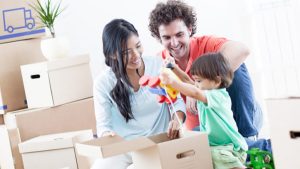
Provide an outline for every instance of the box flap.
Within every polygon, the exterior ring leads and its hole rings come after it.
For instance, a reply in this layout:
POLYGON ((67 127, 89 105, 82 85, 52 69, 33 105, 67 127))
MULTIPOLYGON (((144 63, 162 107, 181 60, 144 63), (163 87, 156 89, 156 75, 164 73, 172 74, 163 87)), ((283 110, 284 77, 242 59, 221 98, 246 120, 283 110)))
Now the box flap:
POLYGON ((89 62, 89 55, 87 54, 81 54, 83 55, 76 56, 72 56, 68 57, 47 62, 48 69, 49 71, 63 68, 73 66, 84 64, 90 63, 89 62))
MULTIPOLYGON (((159 134, 147 137, 149 138, 149 139, 158 145, 159 144, 160 144, 170 141, 175 141, 178 139, 170 139, 167 135, 167 133, 163 133, 159 134)), ((181 130, 180 133, 179 138, 181 138, 194 137, 199 135, 199 132, 185 130, 181 130)), ((202 131, 201 134, 203 134, 202 131)))
POLYGON ((289 96, 285 97, 278 97, 274 98, 276 97, 272 98, 267 98, 264 100, 299 100, 300 98, 300 96, 289 96))
POLYGON ((32 112, 44 109, 45 108, 41 108, 37 109, 39 108, 34 109, 30 109, 26 108, 27 109, 22 109, 14 111, 9 112, 4 115, 4 121, 7 128, 10 129, 18 128, 17 124, 16 123, 16 114, 18 114, 18 115, 30 112, 32 112))
POLYGON ((24 71, 28 72, 30 74, 34 73, 37 74, 47 71, 51 71, 54 70, 68 67, 82 64, 86 64, 89 63, 89 55, 87 54, 81 54, 83 55, 73 56, 72 56, 55 60, 51 61, 47 61, 36 63, 31 64, 21 65, 21 70, 24 71))
POLYGON ((52 150, 57 149, 68 148, 73 147, 75 143, 79 142, 83 142, 89 140, 93 138, 93 135, 92 130, 83 130, 81 131, 70 132, 55 134, 47 135, 36 137, 19 144, 19 147, 20 153, 24 153, 42 151, 52 150))
MULTIPOLYGON (((166 141, 177 140, 175 139, 170 139, 167 135, 167 133, 160 133, 162 134, 152 135, 154 136, 149 136, 148 138, 157 144, 159 143, 168 142, 166 141)), ((184 138, 189 137, 200 135, 199 134, 199 132, 192 131, 186 130, 180 130, 179 137, 181 138, 186 137, 184 138)))
POLYGON ((142 137, 131 140, 125 140, 119 136, 115 136, 111 137, 112 136, 106 136, 108 137, 103 137, 89 141, 82 143, 77 143, 76 146, 76 150, 79 155, 94 157, 99 157, 104 158, 128 152, 134 151, 156 145, 157 144, 150 139, 146 137, 142 137))
POLYGON ((150 140, 157 144, 160 143, 172 140, 167 136, 167 133, 162 133, 160 134, 159 134, 147 137, 150 139, 150 140))

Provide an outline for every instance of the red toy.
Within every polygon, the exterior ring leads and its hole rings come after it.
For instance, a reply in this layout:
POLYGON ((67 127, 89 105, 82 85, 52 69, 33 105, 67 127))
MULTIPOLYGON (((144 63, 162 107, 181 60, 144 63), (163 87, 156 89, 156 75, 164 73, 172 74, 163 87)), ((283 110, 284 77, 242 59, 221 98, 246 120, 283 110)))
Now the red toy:
POLYGON ((159 103, 161 103, 165 102, 168 104, 173 103, 177 100, 177 96, 179 92, 170 86, 162 84, 159 78, 160 77, 154 77, 146 76, 147 75, 140 77, 139 84, 142 86, 148 86, 151 88, 149 89, 151 93, 156 94, 158 95, 157 99, 159 103))

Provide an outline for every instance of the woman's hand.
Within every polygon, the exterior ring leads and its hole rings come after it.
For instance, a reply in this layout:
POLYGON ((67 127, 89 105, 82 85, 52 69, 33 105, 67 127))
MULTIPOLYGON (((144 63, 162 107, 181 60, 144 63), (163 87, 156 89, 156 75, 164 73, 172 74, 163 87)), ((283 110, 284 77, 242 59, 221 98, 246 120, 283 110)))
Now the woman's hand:
POLYGON ((186 107, 187 111, 191 113, 196 115, 198 114, 197 105, 197 100, 193 98, 187 96, 186 99, 186 107))
POLYGON ((167 135, 170 139, 174 139, 179 137, 180 124, 179 123, 177 120, 171 120, 169 123, 168 131, 167 135))
POLYGON ((105 131, 102 135, 102 137, 108 136, 112 136, 111 137, 116 135, 116 133, 112 131, 105 131))

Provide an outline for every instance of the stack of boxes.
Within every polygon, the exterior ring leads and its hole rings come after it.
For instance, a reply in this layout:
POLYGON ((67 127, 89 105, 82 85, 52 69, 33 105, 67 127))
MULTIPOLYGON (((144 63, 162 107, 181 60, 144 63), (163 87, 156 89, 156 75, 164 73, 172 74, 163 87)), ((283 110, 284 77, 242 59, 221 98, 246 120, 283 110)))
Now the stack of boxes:
POLYGON ((12 154, 9 137, 10 133, 4 123, 4 114, 8 112, 26 108, 26 101, 24 89, 21 76, 20 65, 43 61, 45 60, 40 51, 40 39, 24 40, 22 39, 34 38, 43 36, 45 32, 45 29, 36 29, 38 25, 36 25, 36 18, 33 19, 34 13, 28 6, 29 1, 8 0, 0 1, 0 67, 0 138, 0 165, 1 169, 10 169, 14 168, 14 159, 12 158, 12 154), (11 42, 17 40, 22 40, 24 41, 11 42))
MULTIPOLYGON (((74 150, 70 149, 74 143, 84 141, 91 139, 96 132, 96 128, 92 92, 92 79, 89 64, 89 58, 88 54, 51 61, 47 61, 42 54, 40 46, 42 38, 45 34, 45 29, 41 28, 36 24, 40 22, 35 17, 35 12, 30 8, 29 4, 36 2, 36 0, 28 0, 24 1, 16 0, 2 0, 0 3, 0 98, 0 169, 20 169, 41 168, 42 165, 46 165, 52 163, 58 167, 78 168, 77 160, 70 162, 73 164, 61 162, 58 163, 45 153, 43 157, 41 154, 28 158, 28 154, 34 154, 35 150, 48 152, 53 149, 69 149, 74 154, 74 150), (47 163, 39 166, 33 164, 37 161, 41 162, 47 158, 47 163), (56 133, 63 133, 57 137, 56 133), (61 147, 50 147, 54 145, 61 147), (22 156, 25 157, 22 161, 22 156)), ((59 155, 60 150, 54 154, 59 155)))

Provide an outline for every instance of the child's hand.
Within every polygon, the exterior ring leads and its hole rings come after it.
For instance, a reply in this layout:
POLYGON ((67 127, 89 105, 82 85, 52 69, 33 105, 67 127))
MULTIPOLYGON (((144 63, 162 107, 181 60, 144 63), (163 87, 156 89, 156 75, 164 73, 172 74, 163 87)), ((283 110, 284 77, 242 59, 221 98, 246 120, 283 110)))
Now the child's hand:
POLYGON ((186 99, 186 105, 187 111, 188 111, 193 114, 198 115, 197 104, 197 100, 187 96, 186 99))
POLYGON ((162 72, 160 75, 160 79, 163 84, 168 85, 172 85, 172 84, 174 81, 173 77, 168 73, 166 72, 162 72))

